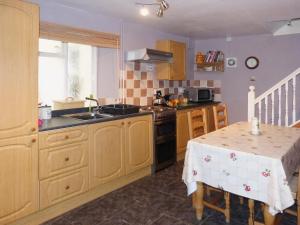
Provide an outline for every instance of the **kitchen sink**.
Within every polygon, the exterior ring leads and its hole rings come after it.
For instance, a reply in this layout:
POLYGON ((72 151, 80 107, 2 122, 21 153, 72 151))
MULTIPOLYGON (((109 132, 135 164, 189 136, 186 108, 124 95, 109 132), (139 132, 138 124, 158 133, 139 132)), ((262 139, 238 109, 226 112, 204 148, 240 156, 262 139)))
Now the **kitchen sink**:
POLYGON ((113 117, 113 115, 108 114, 92 113, 80 113, 76 114, 65 115, 63 116, 67 117, 83 120, 91 120, 95 119, 108 118, 113 117))
POLYGON ((138 113, 140 108, 139 106, 126 104, 111 104, 109 105, 105 105, 101 107, 101 111, 105 113, 107 113, 115 115, 126 115, 134 113, 138 113))

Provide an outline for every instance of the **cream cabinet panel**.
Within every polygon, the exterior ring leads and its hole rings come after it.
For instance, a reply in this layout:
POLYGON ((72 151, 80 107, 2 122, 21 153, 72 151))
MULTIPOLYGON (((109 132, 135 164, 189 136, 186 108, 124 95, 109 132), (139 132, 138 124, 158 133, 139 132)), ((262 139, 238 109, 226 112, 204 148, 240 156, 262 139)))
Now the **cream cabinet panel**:
POLYGON ((125 144, 124 139, 124 120, 116 120, 118 121, 105 122, 97 124, 90 125, 90 157, 90 187, 94 187, 100 184, 102 184, 122 176, 124 173, 124 148, 125 144))
POLYGON ((80 141, 86 140, 88 137, 88 126, 74 126, 76 127, 67 128, 56 130, 46 131, 39 133, 39 147, 40 149, 58 146, 64 145, 80 141))
POLYGON ((151 165, 153 162, 153 134, 152 115, 147 115, 149 116, 144 116, 131 118, 126 120, 126 147, 125 151, 126 161, 125 159, 126 165, 126 174, 133 172, 147 166, 151 165))
POLYGON ((40 208, 42 209, 77 195, 82 193, 88 190, 88 168, 84 166, 84 168, 77 170, 72 171, 72 172, 51 178, 44 180, 40 182, 40 208))
POLYGON ((40 164, 39 169, 39 175, 40 179, 46 178, 66 172, 82 167, 87 165, 88 161, 88 141, 83 141, 85 142, 80 142, 66 145, 47 149, 41 150, 39 153, 39 160, 40 164))
POLYGON ((0 140, 0 224, 4 224, 22 217, 31 213, 38 209, 38 156, 37 135, 36 135, 0 140))
POLYGON ((37 132, 37 106, 38 102, 37 79, 38 46, 39 26, 39 11, 38 6, 24 2, 15 0, 0 0, 0 103, 1 107, 0 128, 0 139, 33 134, 37 132))

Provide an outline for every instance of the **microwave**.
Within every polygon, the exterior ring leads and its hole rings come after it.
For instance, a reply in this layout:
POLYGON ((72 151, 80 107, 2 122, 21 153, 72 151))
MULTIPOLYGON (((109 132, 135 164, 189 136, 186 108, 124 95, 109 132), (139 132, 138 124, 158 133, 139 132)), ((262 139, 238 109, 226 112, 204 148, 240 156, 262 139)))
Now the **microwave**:
POLYGON ((189 101, 194 102, 209 102, 214 101, 214 94, 212 89, 210 88, 198 88, 190 87, 185 90, 187 96, 189 100, 189 101))

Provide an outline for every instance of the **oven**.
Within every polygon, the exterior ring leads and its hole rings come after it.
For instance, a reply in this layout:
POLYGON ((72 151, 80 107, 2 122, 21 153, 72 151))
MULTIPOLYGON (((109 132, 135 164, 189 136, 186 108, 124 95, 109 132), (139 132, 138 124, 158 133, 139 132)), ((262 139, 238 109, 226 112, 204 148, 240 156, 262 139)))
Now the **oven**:
POLYGON ((176 113, 172 114, 159 119, 155 119, 154 122, 154 151, 155 155, 154 160, 155 160, 154 165, 154 170, 155 172, 165 168, 175 163, 176 161, 176 113))

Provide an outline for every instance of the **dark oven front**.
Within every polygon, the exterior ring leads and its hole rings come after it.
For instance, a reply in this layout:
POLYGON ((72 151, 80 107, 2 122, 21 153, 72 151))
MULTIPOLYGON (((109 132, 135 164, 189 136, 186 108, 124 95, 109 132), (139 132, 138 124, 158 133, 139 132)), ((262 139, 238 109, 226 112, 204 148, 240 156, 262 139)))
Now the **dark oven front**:
POLYGON ((157 171, 167 167, 175 163, 176 161, 176 118, 175 116, 167 119, 160 120, 154 122, 154 127, 155 159, 155 171, 157 171))

